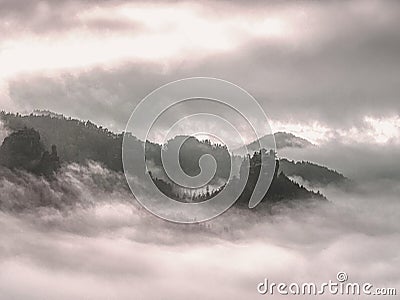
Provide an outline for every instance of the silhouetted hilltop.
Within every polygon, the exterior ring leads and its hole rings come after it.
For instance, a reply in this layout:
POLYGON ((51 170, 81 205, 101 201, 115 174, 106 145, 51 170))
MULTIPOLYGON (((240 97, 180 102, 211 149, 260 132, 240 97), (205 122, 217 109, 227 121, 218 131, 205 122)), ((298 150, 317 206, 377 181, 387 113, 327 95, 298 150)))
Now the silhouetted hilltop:
MULTIPOLYGON (((123 134, 114 134, 107 129, 96 125, 87 120, 86 122, 58 115, 52 114, 34 115, 36 114, 24 115, 1 112, 0 118, 11 131, 16 131, 25 128, 32 128, 39 132, 43 144, 47 149, 54 145, 58 145, 58 154, 63 162, 72 162, 83 163, 89 160, 97 161, 102 163, 109 169, 117 171, 122 171, 122 160, 121 155, 123 134)), ((137 144, 141 145, 139 140, 137 144)))
MULTIPOLYGON (((46 148, 50 148, 53 144, 58 146, 58 154, 63 162, 72 162, 83 163, 88 160, 99 161, 108 168, 115 171, 122 171, 122 145, 123 135, 113 133, 107 129, 96 125, 89 121, 81 121, 43 110, 40 114, 23 115, 0 112, 0 118, 4 123, 6 127, 13 131, 19 130, 25 127, 29 128, 33 128, 40 133, 41 140, 46 148)), ((343 180, 344 176, 337 172, 318 165, 309 163, 301 164, 283 160, 281 164, 281 169, 287 176, 299 176, 313 184, 322 185, 343 180)), ((182 162, 189 161, 187 168, 183 162, 183 166, 188 171, 196 173, 198 170, 197 160, 189 160, 185 159, 186 148, 190 158, 192 154, 191 150, 196 147, 208 147, 205 142, 198 142, 194 139, 187 143, 182 152, 182 162), (195 162, 194 166, 190 161, 195 162)), ((307 147, 313 144, 287 133, 276 133, 275 138, 279 147, 287 145, 307 147), (286 142, 279 144, 279 140, 286 141, 290 140, 291 142, 286 142)), ((161 166, 161 145, 147 141, 146 144, 146 159, 153 161, 155 166, 161 166)), ((226 150, 221 147, 215 147, 212 154, 222 158, 226 155, 226 150)), ((143 146, 143 142, 138 140, 132 136, 132 141, 131 145, 138 148, 143 146)), ((221 168, 219 174, 222 178, 224 173, 221 168)), ((199 154, 202 150, 196 150, 199 154)))
MULTIPOLYGON (((11 136, 12 144, 8 138, 5 142, 2 158, 3 165, 10 167, 17 167, 22 166, 37 173, 46 174, 57 168, 59 161, 58 157, 64 162, 85 163, 89 160, 97 161, 111 170, 122 172, 122 148, 123 134, 116 134, 89 121, 82 121, 65 117, 61 115, 47 112, 40 114, 23 115, 0 112, 0 118, 6 127, 14 132, 11 136), (58 149, 54 148, 51 153, 44 151, 53 145, 57 145, 58 149), (12 158, 7 157, 11 154, 16 157, 12 158), (9 151, 13 146, 15 150, 9 151)), ((161 155, 162 149, 172 149, 185 141, 182 145, 179 157, 179 161, 184 171, 190 175, 196 175, 200 172, 199 159, 203 154, 211 154, 217 161, 217 172, 209 192, 213 193, 226 183, 231 167, 239 168, 243 157, 234 157, 235 166, 231 166, 230 155, 226 147, 222 145, 213 144, 209 141, 200 141, 193 137, 177 136, 163 145, 146 141, 146 160, 151 162, 149 169, 153 174, 154 179, 169 193, 175 193, 178 198, 182 196, 181 192, 177 192, 168 181, 162 168, 161 155)), ((324 198, 320 194, 309 191, 286 176, 299 176, 315 185, 322 185, 334 182, 341 182, 346 179, 342 174, 324 167, 310 163, 297 163, 282 159, 277 165, 276 173, 268 194, 270 200, 302 198, 324 198)), ((246 195, 250 193, 257 176, 257 161, 260 152, 256 151, 250 159, 254 165, 247 185, 242 200, 247 200, 246 195)), ((131 144, 134 153, 143 147, 143 142, 128 134, 127 138, 131 139, 131 144)), ((204 199, 206 191, 197 194, 183 195, 187 198, 204 199)), ((131 159, 144 159, 135 156, 131 159)))
MULTIPOLYGON (((37 114, 24 115, 1 112, 0 118, 4 123, 6 127, 12 131, 17 131, 26 127, 33 128, 40 133, 43 143, 48 149, 52 144, 57 145, 58 149, 58 154, 63 162, 70 162, 84 163, 88 160, 98 161, 111 170, 123 172, 122 159, 122 148, 123 134, 116 134, 103 127, 96 125, 89 121, 84 122, 76 119, 68 118, 58 114, 50 113, 46 111, 44 114, 37 115, 37 114)), ((230 165, 229 154, 225 146, 212 144, 208 141, 201 142, 194 138, 189 138, 183 145, 180 157, 180 161, 184 170, 191 174, 195 174, 199 172, 198 159, 202 154, 212 154, 217 158, 219 165, 217 177, 218 176, 227 178, 230 170, 230 165)), ((161 167, 161 145, 148 141, 146 143, 146 159, 152 161, 155 167, 161 167)), ((136 149, 143 147, 143 142, 133 136, 129 136, 132 142, 129 144, 136 149)), ((173 148, 182 139, 188 137, 178 136, 168 142, 165 147, 173 148)), ((140 157, 136 157, 132 159, 143 159, 140 157)))
MULTIPOLYGON (((183 171, 190 176, 195 176, 199 174, 201 170, 199 165, 199 161, 202 156, 208 154, 212 155, 216 162, 217 167, 215 175, 212 180, 211 184, 218 182, 220 180, 226 181, 229 177, 231 166, 231 161, 229 152, 226 145, 214 144, 209 140, 199 141, 197 138, 190 136, 179 135, 167 141, 167 143, 162 146, 165 156, 179 152, 179 166, 181 166, 183 171)), ((153 153, 153 155, 148 154, 148 158, 161 156, 161 147, 157 148, 153 146, 153 150, 159 151, 159 153, 153 153)), ((156 159, 152 159, 155 163, 156 168, 162 169, 162 163, 156 159)))
MULTIPOLYGON (((266 203, 266 202, 270 203, 283 200, 297 200, 306 199, 327 200, 321 193, 307 190, 305 187, 291 180, 282 172, 278 173, 280 168, 280 161, 276 159, 275 154, 264 150, 255 153, 250 159, 249 169, 249 175, 243 192, 238 202, 239 206, 247 206, 256 184, 259 177, 264 175, 260 174, 261 170, 261 159, 272 160, 274 159, 276 164, 275 171, 272 182, 262 202, 266 203)), ((246 170, 242 170, 241 167, 241 174, 246 174, 246 170)), ((241 175, 239 180, 241 180, 242 175, 241 175)))
POLYGON ((25 128, 14 132, 5 138, 0 148, 0 163, 4 166, 11 168, 23 168, 29 170, 33 170, 40 161, 44 151, 44 147, 40 140, 40 136, 38 132, 33 129, 29 129, 25 128))
MULTIPOLYGON (((248 208, 250 198, 254 191, 259 176, 266 176, 266 174, 260 174, 261 170, 261 156, 266 165, 275 161, 276 166, 271 185, 265 195, 263 194, 262 204, 269 204, 285 200, 320 200, 324 201, 327 199, 319 192, 314 192, 309 190, 288 178, 282 171, 278 175, 279 163, 273 151, 260 150, 259 152, 255 152, 252 156, 247 158, 250 164, 243 162, 242 164, 239 178, 233 178, 233 185, 237 182, 237 186, 241 186, 240 181, 246 180, 245 187, 235 205, 244 208, 248 208)), ((178 201, 187 202, 199 202, 207 200, 213 197, 223 190, 224 184, 212 190, 209 185, 205 190, 180 190, 173 182, 155 177, 150 174, 157 187, 165 194, 178 201)))
POLYGON ((22 169, 41 175, 49 176, 57 170, 60 166, 60 161, 57 153, 57 149, 55 145, 52 146, 51 153, 46 151, 40 139, 40 135, 36 130, 25 128, 20 130, 15 131, 5 138, 0 148, 0 164, 10 169, 22 169))

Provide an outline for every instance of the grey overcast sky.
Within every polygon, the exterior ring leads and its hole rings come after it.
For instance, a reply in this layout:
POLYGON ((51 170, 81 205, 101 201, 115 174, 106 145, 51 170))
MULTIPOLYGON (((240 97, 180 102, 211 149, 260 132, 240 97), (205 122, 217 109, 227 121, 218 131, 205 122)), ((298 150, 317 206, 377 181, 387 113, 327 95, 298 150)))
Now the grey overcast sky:
POLYGON ((33 109, 45 109, 82 119, 87 119, 121 132, 134 106, 152 90, 173 80, 194 76, 210 76, 229 80, 250 92, 261 104, 270 118, 273 129, 290 131, 318 143, 339 138, 346 141, 385 143, 396 141, 400 133, 400 1, 151 1, 40 1, 0 0, 0 109, 30 113, 33 109))

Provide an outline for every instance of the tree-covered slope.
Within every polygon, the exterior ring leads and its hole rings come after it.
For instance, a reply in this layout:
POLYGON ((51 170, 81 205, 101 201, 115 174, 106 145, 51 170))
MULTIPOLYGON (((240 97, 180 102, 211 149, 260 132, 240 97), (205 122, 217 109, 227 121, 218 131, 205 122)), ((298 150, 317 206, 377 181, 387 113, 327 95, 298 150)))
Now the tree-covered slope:
POLYGON ((42 143, 48 148, 52 145, 57 145, 59 155, 62 161, 67 162, 75 162, 82 163, 89 159, 103 163, 107 167, 113 170, 122 171, 121 151, 122 139, 122 134, 115 134, 102 127, 99 127, 89 121, 85 122, 61 116, 45 115, 28 115, 24 116, 17 114, 12 114, 1 112, 0 117, 6 127, 12 131, 22 130, 25 127, 34 129, 40 133, 42 143))
MULTIPOLYGON (((121 156, 123 135, 113 133, 101 127, 95 125, 89 121, 85 122, 57 115, 32 115, 23 116, 2 112, 0 116, 1 120, 12 132, 10 136, 6 138, 1 148, 2 164, 7 167, 23 168, 38 174, 50 173, 54 167, 59 165, 58 154, 63 162, 72 162, 83 163, 90 159, 101 163, 111 170, 122 171, 122 165, 121 156), (44 149, 53 149, 51 154, 44 149), (57 149, 51 145, 56 145, 59 150, 57 156, 57 149)), ((200 172, 199 159, 205 154, 210 154, 217 160, 217 171, 212 184, 217 188, 204 192, 198 192, 196 196, 191 196, 192 200, 197 201, 208 198, 208 193, 213 194, 217 193, 226 182, 231 168, 229 152, 225 146, 211 143, 210 141, 200 141, 193 137, 183 136, 178 136, 168 141, 164 146, 146 141, 146 159, 151 160, 155 169, 162 169, 161 158, 162 148, 166 151, 180 149, 179 162, 185 172, 193 176, 200 172)), ((284 173, 288 175, 309 176, 304 179, 329 178, 323 171, 340 176, 332 171, 315 165, 297 165, 283 159, 280 167, 278 160, 271 186, 264 201, 279 201, 283 199, 307 199, 312 198, 325 199, 321 194, 310 191, 289 179, 284 173)), ((261 155, 269 153, 272 163, 276 158, 274 152, 265 151, 254 152, 253 156, 245 159, 250 159, 250 174, 244 191, 239 200, 239 205, 248 202, 258 176, 266 176, 259 173, 261 155)), ((179 198, 180 196, 165 177, 157 177, 162 171, 155 176, 155 181, 179 198)), ((139 152, 139 147, 143 147, 143 143, 132 136, 128 136, 133 140, 134 152, 139 152)), ((144 159, 139 156, 132 159, 144 159)))
POLYGON ((313 163, 305 161, 300 161, 296 162, 292 160, 284 159, 280 159, 279 170, 285 174, 290 177, 295 176, 301 177, 302 179, 306 181, 310 184, 316 186, 321 186, 330 184, 334 184, 338 185, 343 184, 349 181, 344 175, 336 171, 320 165, 313 163))

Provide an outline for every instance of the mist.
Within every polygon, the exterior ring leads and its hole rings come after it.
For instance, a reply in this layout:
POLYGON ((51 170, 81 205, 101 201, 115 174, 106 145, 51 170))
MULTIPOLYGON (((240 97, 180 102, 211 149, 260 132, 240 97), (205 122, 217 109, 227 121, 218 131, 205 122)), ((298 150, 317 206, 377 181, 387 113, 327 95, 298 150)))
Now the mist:
MULTIPOLYGON (((368 0, 338 1, 193 1, 59 0, 0 0, 0 110, 29 115, 33 110, 48 111, 65 116, 65 126, 42 125, 46 132, 40 133, 47 150, 51 149, 50 137, 54 138, 62 168, 50 180, 23 171, 0 168, 0 300, 45 299, 174 299, 276 299, 277 295, 259 295, 256 286, 266 278, 277 283, 327 282, 336 279, 337 272, 347 272, 350 282, 371 282, 375 288, 396 288, 400 294, 400 80, 400 2, 368 0), (129 117, 141 101, 169 82, 199 76, 222 79, 241 87, 257 101, 276 130, 297 134, 311 141, 316 147, 278 149, 279 158, 309 161, 334 169, 350 179, 346 189, 336 186, 316 187, 329 201, 296 200, 251 210, 233 207, 215 219, 199 224, 175 224, 154 216, 139 204, 130 191, 124 175, 91 161, 81 165, 66 163, 87 158, 100 159, 114 170, 121 170, 119 146, 111 132, 120 133, 126 130, 129 117)), ((256 129, 268 123, 246 111, 251 108, 239 97, 234 101, 243 105, 243 111, 210 104, 217 101, 185 101, 186 105, 164 108, 166 97, 140 117, 150 122, 150 111, 159 109, 155 130, 150 132, 151 141, 161 142, 162 133, 171 130, 178 119, 187 119, 177 133, 191 134, 198 131, 214 133, 228 142, 237 138, 214 122, 195 122, 187 117, 192 114, 210 112, 232 122, 248 143, 256 138, 242 117, 251 115, 256 129)), ((10 132, 0 121, 0 145, 10 132)), ((159 167, 148 164, 156 178, 165 179, 159 167)), ((236 157, 232 174, 238 174, 242 162, 236 157)), ((299 183, 309 187, 301 178, 292 178, 299 183)), ((52 166, 59 162, 56 154, 52 166)), ((4 119, 5 126, 14 125, 4 119)))
POLYGON ((0 121, 0 145, 1 145, 5 138, 6 137, 9 135, 9 130, 4 126, 3 122, 0 121))
POLYGON ((302 148, 288 148, 282 149, 279 153, 280 157, 285 157, 296 160, 305 160, 328 166, 344 174, 354 180, 360 182, 392 181, 399 182, 400 178, 400 146, 395 139, 384 144, 368 143, 349 143, 342 140, 334 140, 334 141, 323 144, 318 147, 302 148))
POLYGON ((400 272, 398 268, 400 248, 400 204, 398 200, 400 185, 393 180, 385 185, 360 185, 351 193, 332 188, 323 190, 330 201, 326 203, 307 202, 289 206, 277 205, 273 207, 272 214, 233 208, 221 216, 206 223, 186 225, 170 223, 154 216, 139 206, 124 183, 122 174, 111 172, 92 162, 84 166, 64 165, 58 177, 50 182, 23 172, 17 173, 1 169, 0 228, 2 239, 0 247, 0 299, 181 299, 257 299, 271 295, 260 296, 256 291, 257 284, 267 278, 275 282, 324 282, 335 279, 339 271, 347 272, 350 282, 370 282, 376 287, 400 287, 400 272))

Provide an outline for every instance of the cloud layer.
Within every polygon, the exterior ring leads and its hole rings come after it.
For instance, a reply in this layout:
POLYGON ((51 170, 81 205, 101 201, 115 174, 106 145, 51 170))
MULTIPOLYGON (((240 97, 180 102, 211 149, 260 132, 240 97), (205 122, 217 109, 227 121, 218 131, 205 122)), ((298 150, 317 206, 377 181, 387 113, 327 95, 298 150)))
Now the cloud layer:
MULTIPOLYGON (((150 3, 142 1, 38 1, 2 0, 0 4, 0 66, 0 109, 30 113, 33 109, 47 109, 82 119, 89 119, 116 132, 123 129, 135 105, 153 90, 170 81, 193 76, 219 77, 239 85, 256 97, 276 126, 324 141, 320 148, 301 150, 286 149, 281 156, 318 162, 337 169, 361 184, 352 193, 329 189, 323 191, 331 200, 330 204, 274 208, 274 215, 231 210, 207 224, 183 226, 162 221, 140 208, 124 186, 122 176, 104 169, 97 164, 64 166, 58 179, 50 183, 22 172, 16 174, 0 168, 0 299, 129 299, 141 297, 147 299, 257 299, 256 285, 266 277, 277 282, 322 282, 335 278, 337 272, 346 271, 353 282, 371 282, 377 287, 400 287, 399 256, 400 207, 398 203, 400 171, 399 161, 400 69, 399 2, 395 1, 313 1, 253 2, 251 6, 245 1, 159 1, 150 3)), ((0 125, 0 140, 8 133, 0 125)))
POLYGON ((6 1, 1 4, 5 21, 3 31, 6 37, 1 44, 0 61, 4 61, 1 102, 6 109, 30 112, 36 108, 45 108, 83 119, 90 119, 116 130, 122 130, 134 106, 152 90, 170 81, 191 76, 211 76, 229 80, 246 89, 260 101, 270 118, 276 122, 308 125, 317 123, 330 129, 347 131, 354 127, 358 129, 366 128, 365 117, 384 118, 398 117, 400 112, 399 97, 400 75, 397 66, 400 45, 398 3, 394 1, 357 1, 349 2, 333 1, 328 3, 287 1, 279 4, 258 3, 251 7, 241 2, 158 2, 152 5, 140 2, 111 1, 67 2, 32 2, 27 6, 18 1, 6 1))
POLYGON ((124 299, 139 297, 146 299, 168 298, 179 299, 195 298, 204 299, 254 299, 259 298, 256 285, 266 277, 275 282, 324 282, 335 278, 337 272, 346 271, 351 282, 371 282, 376 287, 400 287, 400 274, 397 265, 399 258, 399 222, 398 183, 364 192, 345 193, 335 190, 325 190, 332 203, 301 205, 290 208, 276 205, 273 215, 248 212, 232 209, 215 220, 199 225, 179 225, 160 220, 139 207, 126 189, 117 185, 120 175, 107 171, 93 163, 85 167, 65 166, 56 182, 49 184, 28 175, 3 174, 0 184, 2 189, 0 218, 2 242, 0 248, 0 299, 69 299, 73 298, 124 299), (12 209, 4 203, 13 198, 19 209, 12 209), (36 201, 36 195, 42 195, 46 202, 36 201), (62 197, 68 197, 69 201, 59 206, 62 197))

